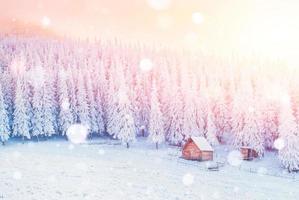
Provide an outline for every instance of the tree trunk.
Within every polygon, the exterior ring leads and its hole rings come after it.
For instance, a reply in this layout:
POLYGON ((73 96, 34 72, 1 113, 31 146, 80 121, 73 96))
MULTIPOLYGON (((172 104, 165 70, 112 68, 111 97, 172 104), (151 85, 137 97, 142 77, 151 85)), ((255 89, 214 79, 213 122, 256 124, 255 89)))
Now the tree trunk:
POLYGON ((39 142, 39 138, 37 134, 36 138, 37 136, 37 142, 39 142))
POLYGON ((146 130, 142 129, 142 137, 145 137, 145 131, 146 130))
POLYGON ((5 144, 5 142, 3 140, 2 143, 3 147, 5 144))
POLYGON ((127 141, 126 145, 128 149, 129 147, 129 143, 127 141))
POLYGON ((22 144, 24 144, 24 136, 22 136, 22 144))
POLYGON ((158 151, 158 143, 156 143, 156 148, 158 151))

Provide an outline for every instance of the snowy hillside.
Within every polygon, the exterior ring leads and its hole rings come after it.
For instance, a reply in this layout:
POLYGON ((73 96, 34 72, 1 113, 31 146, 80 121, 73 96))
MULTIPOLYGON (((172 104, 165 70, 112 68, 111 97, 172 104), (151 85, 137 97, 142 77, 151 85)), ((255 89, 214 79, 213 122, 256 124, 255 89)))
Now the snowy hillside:
MULTIPOLYGON (((286 178, 264 175, 269 171, 276 170, 272 168, 266 168, 268 164, 272 165, 273 157, 266 155, 267 161, 243 162, 240 168, 231 166, 227 163, 217 172, 206 170, 206 162, 188 161, 180 159, 180 148, 163 145, 158 151, 150 144, 140 139, 128 149, 121 146, 119 142, 105 139, 97 139, 85 144, 77 145, 61 140, 53 140, 39 143, 31 142, 23 145, 12 141, 5 147, 0 147, 1 166, 0 171, 0 195, 3 200, 40 199, 54 200, 61 199, 71 200, 92 199, 116 199, 181 200, 187 199, 194 200, 237 200, 241 199, 250 200, 279 200, 284 199, 297 200, 299 196, 298 186, 299 182, 299 176, 286 178), (255 174, 245 170, 245 168, 258 169, 259 173, 255 174)), ((226 160, 226 155, 222 149, 216 151, 219 158, 226 160)))

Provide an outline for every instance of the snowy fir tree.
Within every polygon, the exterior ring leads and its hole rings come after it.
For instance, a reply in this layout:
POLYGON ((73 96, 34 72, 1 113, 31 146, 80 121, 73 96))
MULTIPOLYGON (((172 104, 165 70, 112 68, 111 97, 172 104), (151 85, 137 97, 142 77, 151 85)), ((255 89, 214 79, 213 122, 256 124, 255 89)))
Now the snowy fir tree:
POLYGON ((197 123, 197 112, 196 95, 196 91, 195 84, 190 83, 189 80, 192 79, 191 81, 193 80, 191 76, 189 76, 184 78, 183 81, 182 86, 186 92, 183 98, 184 100, 183 113, 183 121, 184 119, 183 126, 183 132, 185 136, 185 140, 193 136, 197 136, 199 133, 199 131, 197 123))
POLYGON ((209 112, 207 119, 207 123, 206 128, 205 136, 210 144, 214 146, 219 144, 218 140, 216 136, 216 131, 217 129, 215 123, 213 119, 212 112, 209 112))
POLYGON ((9 138, 9 120, 7 112, 7 110, 3 95, 2 89, 0 86, 0 139, 3 145, 5 144, 5 143, 9 138))
POLYGON ((47 81, 45 81, 45 84, 43 88, 44 92, 43 100, 44 110, 43 114, 44 126, 43 128, 45 137, 46 136, 51 136, 55 134, 55 129, 56 129, 55 125, 56 121, 56 110, 55 108, 56 104, 54 96, 53 85, 53 77, 51 76, 50 75, 47 81))
POLYGON ((13 115, 14 119, 13 124, 13 135, 16 136, 20 136, 24 139, 25 138, 29 139, 31 138, 30 133, 30 118, 29 109, 28 94, 25 94, 28 92, 28 88, 24 79, 24 77, 18 77, 16 85, 15 98, 14 107, 14 111, 13 115))
POLYGON ((9 127, 10 133, 12 128, 13 114, 13 105, 14 97, 13 92, 14 94, 13 85, 13 77, 11 73, 6 69, 1 69, 4 71, 2 71, 0 76, 0 80, 2 84, 2 88, 3 96, 6 106, 8 116, 9 120, 9 127))
POLYGON ((207 122, 208 110, 209 112, 208 105, 208 100, 207 96, 208 92, 205 88, 204 83, 201 83, 201 84, 200 88, 199 93, 197 96, 197 126, 199 130, 199 136, 204 136, 206 131, 207 122))
POLYGON ((139 134, 144 136, 147 131, 149 122, 149 114, 150 110, 149 106, 147 90, 145 78, 146 74, 142 73, 142 74, 137 75, 136 86, 134 90, 134 102, 134 107, 135 119, 136 127, 139 133, 139 134))
POLYGON ((130 144, 130 143, 135 141, 136 130, 132 111, 132 107, 127 94, 127 87, 123 76, 121 74, 119 78, 120 84, 120 86, 116 94, 113 99, 113 104, 109 105, 112 107, 108 119, 107 130, 110 135, 126 144, 127 148, 129 148, 130 144))
POLYGON ((78 78, 76 86, 77 92, 76 96, 77 98, 77 110, 76 108, 78 118, 78 122, 79 122, 84 125, 86 125, 89 129, 91 128, 90 119, 90 114, 89 112, 90 108, 88 102, 86 88, 84 82, 84 80, 83 75, 81 71, 78 71, 78 78))
POLYGON ((212 110, 216 128, 216 134, 219 141, 220 142, 222 141, 224 133, 229 132, 230 130, 230 118, 229 105, 227 105, 226 99, 223 90, 219 89, 217 96, 217 97, 213 110, 212 110))
POLYGON ((66 81, 68 77, 67 76, 66 72, 64 70, 60 70, 58 78, 58 94, 59 110, 58 125, 60 129, 59 131, 60 131, 62 135, 65 135, 68 129, 74 122, 74 121, 70 106, 70 97, 68 92, 67 81, 66 81))
POLYGON ((102 121, 101 110, 97 110, 101 108, 96 106, 95 97, 95 92, 91 83, 90 78, 91 78, 89 74, 90 73, 87 73, 85 79, 84 79, 86 91, 87 102, 89 109, 89 115, 90 119, 89 120, 91 134, 92 133, 101 134, 99 133, 103 132, 103 125, 102 121))
POLYGON ((266 149, 272 149, 275 147, 273 146, 275 139, 279 138, 278 137, 278 119, 276 106, 272 103, 274 102, 268 102, 264 104, 263 103, 260 109, 260 110, 262 117, 261 121, 262 125, 262 132, 264 139, 264 145, 266 149))
POLYGON ((156 86, 156 83, 154 82, 152 87, 151 98, 150 114, 149 129, 149 140, 156 145, 156 149, 158 149, 158 145, 164 142, 165 141, 165 137, 163 120, 163 116, 161 110, 160 103, 158 98, 158 94, 156 86))
POLYGON ((240 135, 243 135, 243 138, 241 139, 243 147, 244 146, 248 146, 252 148, 257 152, 259 156, 263 156, 264 152, 263 138, 261 130, 261 125, 258 120, 260 116, 256 108, 249 106, 248 111, 244 113, 244 126, 242 131, 240 135))
POLYGON ((279 117, 279 125, 278 129, 279 133, 279 136, 282 140, 284 144, 283 148, 279 149, 279 159, 281 163, 284 167, 290 171, 295 170, 299 170, 299 144, 298 146, 299 138, 299 131, 298 126, 296 123, 291 103, 289 97, 286 97, 283 101, 281 107, 279 117))
MULTIPOLYGON (((33 116, 31 120, 32 128, 31 135, 37 137, 38 140, 40 138, 38 137, 44 134, 44 86, 44 82, 40 82, 39 84, 34 84, 33 89, 32 106, 33 112, 33 116)), ((42 76, 42 74, 36 74, 34 75, 38 75, 42 76)), ((41 73, 41 71, 38 71, 38 73, 41 73)))
POLYGON ((181 145, 183 141, 183 121, 184 123, 183 114, 183 102, 181 92, 179 87, 177 87, 174 85, 172 90, 173 92, 173 96, 171 100, 169 108, 169 112, 172 113, 169 130, 168 131, 167 138, 170 143, 170 144, 177 145, 181 145))

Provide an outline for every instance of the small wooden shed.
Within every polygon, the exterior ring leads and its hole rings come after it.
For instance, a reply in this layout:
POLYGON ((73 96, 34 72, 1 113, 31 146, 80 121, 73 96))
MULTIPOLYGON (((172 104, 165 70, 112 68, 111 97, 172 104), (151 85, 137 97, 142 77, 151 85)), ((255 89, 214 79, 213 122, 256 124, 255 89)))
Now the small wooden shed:
POLYGON ((194 136, 188 139, 188 140, 183 147, 182 154, 182 156, 184 159, 191 160, 208 161, 213 160, 213 155, 214 151, 210 144, 209 143, 204 137, 194 137, 194 136))
POLYGON ((258 155, 256 151, 251 147, 247 146, 243 146, 242 148, 241 146, 241 153, 244 160, 253 160, 253 159, 258 157, 258 155))

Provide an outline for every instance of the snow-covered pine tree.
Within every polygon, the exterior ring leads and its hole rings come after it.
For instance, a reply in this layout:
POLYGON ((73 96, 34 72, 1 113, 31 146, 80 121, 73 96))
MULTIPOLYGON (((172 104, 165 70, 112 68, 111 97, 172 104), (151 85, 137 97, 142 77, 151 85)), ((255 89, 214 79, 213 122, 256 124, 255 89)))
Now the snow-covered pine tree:
POLYGON ((1 79, 3 96, 7 111, 9 121, 8 125, 10 134, 12 129, 13 115, 13 105, 14 97, 13 99, 14 94, 13 85, 13 79, 11 74, 9 70, 8 69, 4 69, 4 70, 1 74, 1 79))
POLYGON ((55 108, 56 106, 54 88, 53 89, 54 85, 54 75, 49 75, 47 79, 44 84, 43 91, 44 94, 43 99, 43 106, 44 112, 43 114, 44 126, 43 128, 45 136, 51 136, 54 134, 55 134, 56 112, 55 108))
MULTIPOLYGON (((44 135, 44 80, 40 81, 38 82, 40 83, 36 83, 36 80, 34 80, 32 86, 33 90, 32 99, 32 111, 31 126, 32 124, 31 131, 31 135, 38 138, 36 139, 39 140, 39 136, 44 135)), ((37 67, 34 69, 32 69, 31 79, 35 79, 35 77, 39 76, 43 77, 43 72, 41 67, 37 67)))
POLYGON ((149 122, 150 104, 149 98, 149 94, 147 93, 148 89, 147 84, 148 86, 148 76, 149 75, 144 72, 140 74, 138 73, 136 82, 135 97, 136 116, 137 122, 136 121, 137 127, 139 132, 140 131, 142 136, 144 136, 148 129, 149 122))
POLYGON ((156 83, 154 82, 152 87, 151 98, 150 114, 149 127, 149 140, 152 142, 156 144, 156 149, 158 149, 158 145, 164 142, 165 140, 164 125, 163 120, 163 116, 161 110, 160 103, 158 98, 158 94, 157 90, 156 83))
POLYGON ((272 102, 269 101, 262 104, 261 108, 261 112, 262 118, 261 117, 262 127, 262 131, 264 138, 264 145, 266 149, 272 149, 275 147, 273 146, 275 139, 279 138, 278 137, 278 125, 277 106, 272 102))
POLYGON ((126 145, 128 149, 130 143, 135 141, 136 134, 136 130, 133 115, 131 103, 129 100, 127 93, 127 88, 126 83, 124 79, 121 66, 118 67, 119 72, 116 74, 119 74, 118 79, 120 82, 120 86, 117 92, 113 95, 113 99, 111 104, 110 105, 108 119, 107 128, 107 132, 115 138, 121 140, 121 142, 126 144, 126 145))
POLYGON ((3 145, 5 144, 5 143, 9 138, 9 120, 8 118, 6 105, 4 99, 2 89, 0 85, 0 139, 3 145))
POLYGON ((70 98, 68 93, 67 82, 67 78, 68 78, 66 73, 62 68, 59 72, 58 76, 58 80, 57 87, 58 93, 59 111, 58 124, 59 130, 63 136, 64 135, 65 135, 68 129, 74 122, 74 121, 70 106, 70 98))
POLYGON ((102 99, 100 95, 101 95, 99 90, 100 90, 99 88, 97 93, 96 91, 95 104, 96 114, 96 118, 98 127, 98 133, 101 135, 105 133, 105 128, 106 126, 105 121, 104 119, 105 115, 103 107, 103 102, 101 101, 102 99))
POLYGON ((168 71, 168 67, 166 63, 166 61, 159 61, 161 62, 157 63, 159 66, 159 70, 154 72, 157 73, 153 76, 156 77, 157 77, 157 86, 159 94, 158 94, 161 101, 161 110, 163 115, 164 123, 164 132, 167 133, 169 129, 171 120, 170 105, 171 96, 172 94, 171 89, 170 76, 168 71))
POLYGON ((183 101, 181 91, 181 89, 175 84, 173 84, 172 94, 171 103, 170 101, 169 111, 172 115, 171 114, 170 125, 169 130, 167 136, 167 140, 171 143, 169 144, 177 145, 181 145, 183 141, 183 122, 184 124, 183 101))
MULTIPOLYGON (((257 107, 249 106, 248 107, 248 111, 244 113, 244 126, 242 132, 243 137, 241 140, 242 145, 246 146, 250 146, 252 148, 257 152, 260 157, 264 154, 264 146, 263 141, 264 143, 264 138, 262 134, 261 121, 260 122, 261 117, 259 111, 257 107)), ((255 105, 257 104, 252 104, 255 105)))
POLYGON ((199 130, 199 136, 204 136, 206 131, 207 122, 208 112, 209 112, 208 107, 209 107, 208 100, 207 96, 208 92, 203 82, 202 82, 200 86, 199 94, 197 96, 197 126, 199 130))
POLYGON ((213 114, 211 109, 210 108, 208 114, 207 118, 207 122, 205 136, 210 144, 214 146, 219 144, 218 140, 216 136, 217 127, 216 126, 214 120, 213 114))
POLYGON ((87 94, 85 86, 83 76, 83 74, 80 69, 77 74, 78 79, 77 82, 76 89, 77 87, 77 95, 76 93, 77 101, 77 113, 79 122, 84 125, 88 127, 90 131, 91 126, 90 119, 89 107, 87 98, 87 94))
POLYGON ((241 86, 238 91, 235 97, 233 105, 232 126, 232 130, 234 135, 234 139, 233 143, 235 147, 239 148, 242 146, 248 146, 252 148, 257 152, 259 156, 262 156, 264 152, 264 138, 262 134, 262 129, 261 116, 259 108, 257 103, 257 99, 254 97, 253 92, 252 84, 250 80, 246 78, 244 78, 241 83, 241 86))
POLYGON ((77 103, 76 90, 76 86, 74 78, 73 70, 71 70, 71 67, 68 67, 66 73, 67 78, 66 81, 68 90, 69 104, 70 110, 72 114, 73 117, 72 118, 74 122, 77 122, 78 120, 77 103))
POLYGON ((294 117, 292 108, 291 103, 288 97, 286 97, 285 99, 284 97, 281 107, 279 117, 279 125, 278 129, 279 133, 279 136, 282 140, 285 146, 281 149, 279 149, 278 156, 281 163, 284 167, 290 171, 297 170, 299 170, 299 135, 298 124, 296 124, 295 117, 294 117))
POLYGON ((224 88, 219 88, 217 96, 216 103, 214 106, 213 113, 216 129, 216 134, 219 141, 220 142, 222 142, 224 133, 230 130, 230 117, 229 110, 223 89, 224 88))
POLYGON ((190 82, 195 82, 195 79, 188 73, 184 75, 187 77, 183 77, 182 82, 182 86, 184 93, 183 97, 184 101, 183 109, 184 115, 183 132, 184 136, 184 140, 186 140, 193 136, 199 135, 199 130, 197 122, 197 114, 196 93, 196 84, 190 82))
POLYGON ((28 92, 28 88, 26 87, 26 83, 24 79, 24 77, 18 77, 16 84, 15 97, 14 106, 14 110, 13 117, 14 115, 13 128, 13 136, 20 136, 24 139, 25 138, 30 139, 30 122, 29 109, 30 109, 29 105, 28 94, 25 94, 28 92))
POLYGON ((232 115, 231 119, 232 131, 233 138, 231 138, 232 140, 232 144, 236 147, 238 148, 242 146, 242 141, 243 135, 241 134, 243 130, 244 124, 244 115, 243 106, 242 102, 243 100, 239 91, 235 94, 232 105, 232 115))
POLYGON ((101 109, 101 107, 97 107, 95 100, 95 96, 91 80, 91 77, 89 73, 87 73, 85 79, 85 83, 87 98, 87 102, 89 106, 90 125, 90 129, 91 133, 95 133, 100 134, 103 132, 104 126, 102 118, 102 111, 98 109, 101 109))

